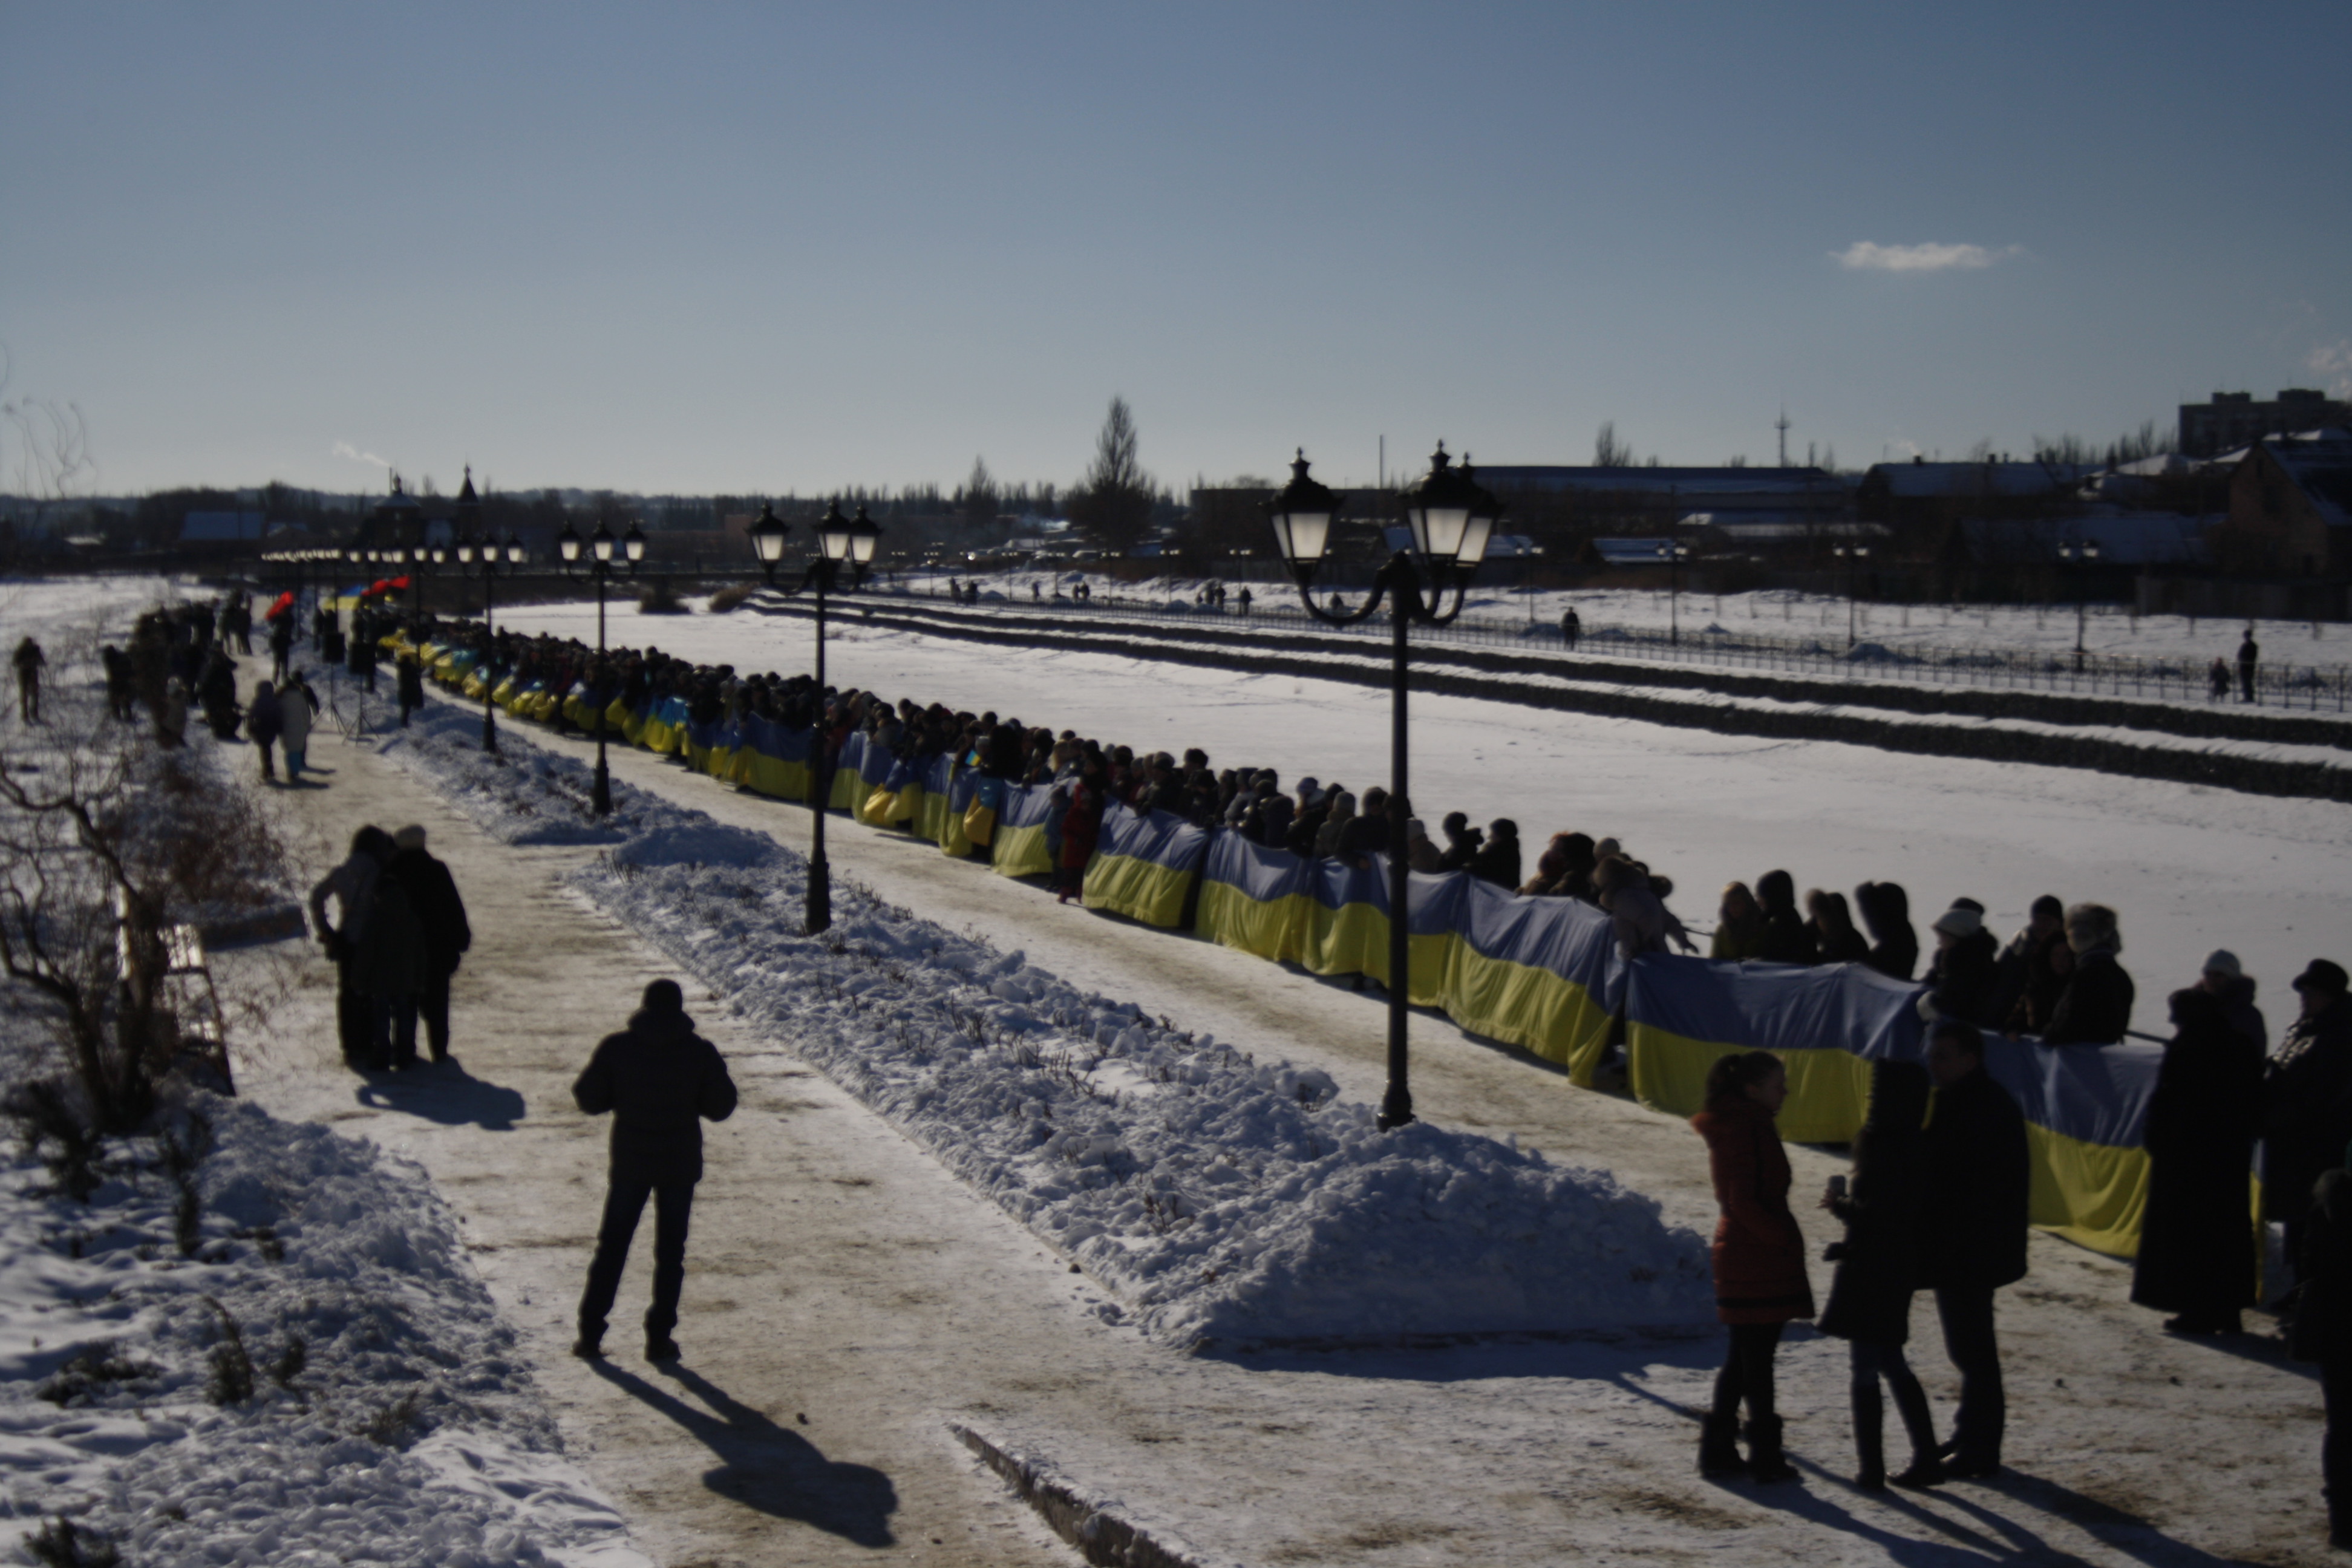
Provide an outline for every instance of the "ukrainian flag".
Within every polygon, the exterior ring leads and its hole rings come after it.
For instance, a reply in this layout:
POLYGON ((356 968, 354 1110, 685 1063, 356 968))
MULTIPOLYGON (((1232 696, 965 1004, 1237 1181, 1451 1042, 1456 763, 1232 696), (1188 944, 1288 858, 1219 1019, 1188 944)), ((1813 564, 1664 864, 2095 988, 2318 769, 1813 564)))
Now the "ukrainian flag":
POLYGON ((1623 984, 1611 918, 1591 905, 1569 898, 1523 897, 1465 873, 1456 873, 1460 901, 1453 961, 1441 1005, 1465 1029, 1517 1045, 1570 1069, 1571 1081, 1589 1088, 1608 1040, 1609 1023, 1623 984))
POLYGON ((1087 868, 1082 887, 1085 906, 1128 916, 1150 925, 1171 929, 1181 924, 1191 887, 1207 856, 1210 833, 1164 810, 1139 814, 1116 802, 1105 810, 1097 853, 1087 868))
POLYGON ((1047 847, 1045 826, 1054 786, 1047 784, 1023 786, 1003 785, 1003 802, 999 810, 993 834, 993 865, 1000 876, 1021 877, 1050 874, 1055 867, 1047 847))

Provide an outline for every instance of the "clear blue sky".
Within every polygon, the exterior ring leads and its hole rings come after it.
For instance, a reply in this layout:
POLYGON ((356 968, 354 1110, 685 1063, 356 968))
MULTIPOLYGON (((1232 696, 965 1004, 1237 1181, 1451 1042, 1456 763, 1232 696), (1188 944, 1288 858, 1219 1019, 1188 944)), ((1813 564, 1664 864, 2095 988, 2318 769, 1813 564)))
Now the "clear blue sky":
POLYGON ((1777 411, 1846 464, 2070 431, 2101 441, 2214 390, 2352 384, 2352 190, 2342 134, 2352 5, 2110 4, 1072 5, 111 5, 0 0, 0 339, 11 354, 8 395, 78 402, 110 493, 196 482, 372 486, 371 454, 452 489, 464 461, 501 486, 752 492, 960 480, 979 454, 1001 478, 1075 479, 1114 392, 1135 407, 1145 465, 1166 482, 1275 471, 1300 443, 1335 481, 1415 465, 1440 436, 1489 464, 1588 460, 1598 424, 1668 461, 1771 460, 1777 411))

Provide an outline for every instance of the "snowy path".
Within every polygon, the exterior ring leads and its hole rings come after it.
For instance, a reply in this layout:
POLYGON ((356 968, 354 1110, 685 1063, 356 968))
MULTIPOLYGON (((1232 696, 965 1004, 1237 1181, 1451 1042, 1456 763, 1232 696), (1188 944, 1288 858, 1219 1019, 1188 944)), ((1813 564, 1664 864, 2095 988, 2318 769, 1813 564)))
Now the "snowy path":
MULTIPOLYGON (((1219 1561, 1458 1563, 1735 1552, 1740 1562, 1979 1562, 2019 1552, 2061 1561, 2205 1563, 2251 1550, 2272 1561, 2317 1561, 2315 1388, 2305 1374, 2249 1342, 2234 1352, 2168 1340, 2126 1301, 2128 1270, 2062 1244, 2036 1239, 2033 1276, 2003 1298, 2015 1478, 1920 1499, 1869 1500, 1847 1489, 1843 1347, 1806 1335, 1787 1351, 1782 1395, 1800 1457, 1820 1467, 1801 1494, 1713 1488, 1689 1475, 1689 1426, 1675 1407, 1703 1396, 1715 1344, 1486 1345, 1429 1352, 1180 1360, 1054 1304, 995 1318, 985 1374, 956 1369, 970 1417, 1219 1561), (2205 1463, 2186 1474, 2171 1464, 2184 1421, 2205 1463)), ((1378 1004, 1244 955, 1077 911, 905 839, 843 825, 830 838, 837 870, 950 928, 971 925, 1044 967, 1254 1049, 1328 1069, 1353 1098, 1378 1092, 1378 1004)), ((1686 1128, 1624 1102, 1573 1090, 1548 1069, 1423 1016, 1415 1022, 1417 1089, 1423 1114, 1603 1163, 1664 1203, 1669 1219, 1708 1220, 1703 1162, 1686 1128)), ((805 813, 728 791, 638 752, 614 751, 616 776, 731 822, 803 842, 805 813)), ((1924 1306, 1914 1319, 1918 1363, 1941 1409, 1954 1393, 1924 1306)), ((960 1360, 949 1323, 925 1323, 920 1341, 932 1358, 960 1360)), ((1815 1185, 1838 1162, 1799 1149, 1800 1184, 1815 1185)), ((940 1288, 961 1300, 985 1282, 965 1274, 940 1288)), ((1016 1268, 1037 1249, 1015 1237, 1006 1260, 1016 1268)), ((975 1208, 971 1230, 1002 1224, 975 1208)))
POLYGON ((602 1369, 570 1358, 572 1313, 602 1200, 605 1126, 573 1110, 568 1088, 595 1038, 624 1022, 657 958, 553 880, 577 852, 509 850, 483 838, 399 771, 327 734, 311 754, 333 773, 323 788, 280 795, 318 834, 320 862, 361 822, 422 822, 462 883, 478 940, 455 986, 455 1051, 466 1070, 362 1085, 341 1067, 333 1043, 331 968, 318 960, 272 1038, 240 1053, 244 1090, 278 1114, 320 1120, 420 1161, 466 1221, 472 1259, 535 1361, 542 1392, 596 1479, 628 1511, 641 1544, 665 1563, 1064 1563, 1075 1559, 945 1434, 949 1413, 969 1410, 963 1360, 1004 1321, 1059 1312, 1068 1284, 1036 1246, 820 1078, 706 1009, 698 1021, 730 1058, 746 1099, 741 1113, 711 1133, 709 1173, 698 1193, 679 1370, 669 1373, 639 1360, 633 1327, 650 1278, 648 1211, 602 1369))

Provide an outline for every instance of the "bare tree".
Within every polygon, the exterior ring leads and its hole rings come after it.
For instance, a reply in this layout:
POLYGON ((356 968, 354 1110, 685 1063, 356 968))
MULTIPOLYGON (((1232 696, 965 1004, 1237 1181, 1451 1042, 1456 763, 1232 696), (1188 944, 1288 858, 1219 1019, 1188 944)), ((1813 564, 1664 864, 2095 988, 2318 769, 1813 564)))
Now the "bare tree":
POLYGON ((16 493, 34 503, 37 518, 52 504, 68 501, 87 489, 97 473, 85 415, 77 403, 48 398, 29 397, 5 398, 14 366, 5 346, 0 344, 0 418, 13 433, 14 453, 5 456, 4 471, 16 493))
POLYGON ((1121 396, 1113 395, 1097 438, 1096 455, 1077 491, 1069 498, 1068 512, 1073 524, 1106 548, 1123 553, 1141 540, 1150 522, 1156 486, 1139 465, 1139 439, 1131 411, 1121 396))
POLYGON ((1612 421, 1605 421, 1600 426, 1595 439, 1592 467, 1607 468, 1635 467, 1637 459, 1631 446, 1617 439, 1612 421))
POLYGON ((957 508, 968 523, 983 524, 992 522, 999 510, 998 489, 995 482, 982 458, 976 456, 971 470, 955 498, 957 508))

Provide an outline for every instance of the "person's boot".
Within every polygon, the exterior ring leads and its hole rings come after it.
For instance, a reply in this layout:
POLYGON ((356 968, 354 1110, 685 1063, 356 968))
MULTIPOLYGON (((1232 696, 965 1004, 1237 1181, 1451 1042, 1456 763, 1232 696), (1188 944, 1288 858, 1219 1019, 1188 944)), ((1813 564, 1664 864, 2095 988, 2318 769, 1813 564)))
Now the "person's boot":
POLYGON ((681 1349, 667 1333, 648 1333, 645 1358, 649 1362, 659 1363, 675 1362, 680 1359, 681 1349))
POLYGON ((1796 1479, 1799 1473, 1786 1459, 1782 1447, 1782 1419, 1776 1415, 1753 1418, 1747 1426, 1749 1471, 1758 1482, 1779 1482, 1796 1479))
POLYGON ((1738 1419, 1736 1412, 1728 1414, 1709 1414, 1703 1418, 1697 1468, 1702 1476, 1714 1477, 1744 1473, 1750 1468, 1738 1447, 1738 1419))
POLYGON ((1852 1418, 1858 1461, 1855 1483, 1859 1489, 1870 1491, 1884 1490, 1887 1483, 1884 1455, 1883 1397, 1874 1375, 1867 1387, 1856 1386, 1851 1394, 1852 1418))
POLYGON ((1916 1382, 1895 1388, 1895 1401, 1912 1447, 1912 1462, 1906 1470, 1893 1478, 1895 1485, 1909 1489, 1926 1489, 1941 1483, 1947 1477, 1935 1433, 1932 1414, 1923 1389, 1916 1382))
POLYGON ((603 1359, 604 1352, 602 1346, 603 1331, 599 1329, 592 1330, 583 1325, 571 1351, 573 1355, 581 1359, 593 1361, 603 1359))

